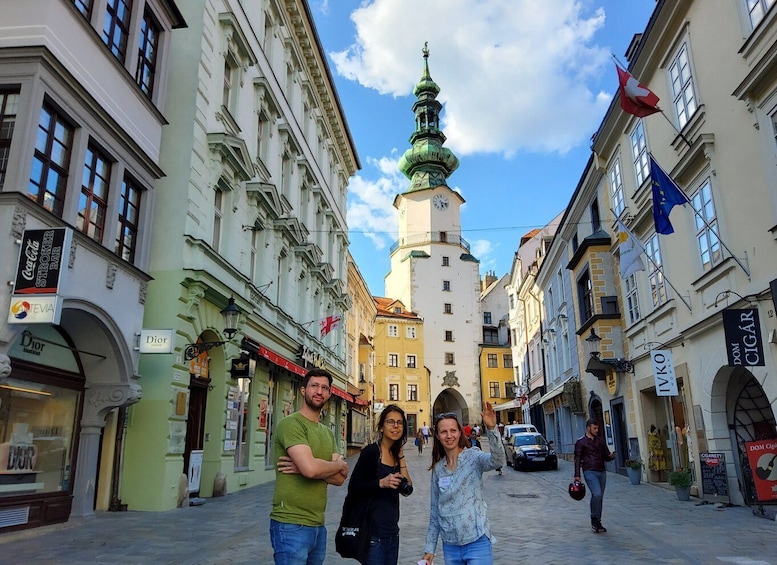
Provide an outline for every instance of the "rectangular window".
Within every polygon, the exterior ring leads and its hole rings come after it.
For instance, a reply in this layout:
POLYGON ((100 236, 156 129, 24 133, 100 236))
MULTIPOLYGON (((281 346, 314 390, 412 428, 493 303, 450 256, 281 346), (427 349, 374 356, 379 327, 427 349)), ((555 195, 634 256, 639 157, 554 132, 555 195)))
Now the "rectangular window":
POLYGON ((61 217, 62 213, 68 178, 71 152, 74 134, 74 129, 51 107, 44 105, 41 111, 35 145, 35 149, 30 180, 28 187, 28 196, 42 207, 61 217))
POLYGON ((414 326, 406 326, 406 338, 409 339, 415 339, 417 334, 416 333, 416 327, 414 326))
POLYGON ((450 352, 446 352, 444 355, 444 363, 447 365, 453 365, 455 364, 455 360, 454 353, 450 352))
POLYGON ((578 290, 578 296, 579 312, 581 317, 581 321, 585 322, 591 318, 594 312, 593 305, 593 292, 589 272, 586 270, 579 279, 577 284, 578 290))
POLYGON ((406 355, 406 367, 409 368, 416 368, 416 364, 417 356, 415 355, 406 355))
POLYGON ((452 304, 450 303, 445 303, 444 306, 444 313, 447 314, 452 314, 452 304))
POLYGON ((591 221, 591 229, 593 233, 601 229, 601 219, 600 212, 597 199, 594 199, 590 207, 591 221))
POLYGON ((683 44, 678 51, 669 67, 669 72, 675 111, 677 115, 680 129, 688 122, 695 112, 697 108, 697 104, 688 54, 687 45, 683 44))
POLYGON ((498 363, 497 354, 494 354, 491 353, 487 354, 487 367, 490 368, 498 368, 498 363))
POLYGON ((399 333, 398 330, 398 326, 394 324, 389 324, 387 327, 387 336, 390 337, 398 337, 399 333))
POLYGON ((441 231, 440 234, 440 242, 445 243, 447 242, 447 232, 441 231))
POLYGON ((23 487, 27 493, 72 493, 73 477, 70 471, 73 463, 74 433, 77 423, 79 400, 79 392, 73 389, 19 379, 7 378, 0 385, 0 401, 2 405, 0 412, 0 444, 4 453, 0 463, 4 477, 13 479, 0 483, 0 498, 18 495, 23 487), (26 477, 26 486, 19 481, 20 476, 26 477))
POLYGON ((232 91, 236 70, 230 63, 229 59, 225 59, 224 66, 223 86, 222 97, 222 106, 231 111, 232 91))
POLYGON ((696 212, 695 218, 696 236, 703 269, 707 271, 720 262, 722 255, 720 242, 717 235, 718 230, 716 213, 709 179, 702 186, 691 199, 692 204, 696 212))
POLYGON ((238 391, 239 395, 238 408, 238 417, 237 428, 239 435, 236 445, 235 456, 235 469, 249 469, 249 437, 251 425, 251 420, 249 417, 251 378, 238 378, 238 391))
POLYGON ((483 323, 487 325, 491 325, 492 323, 492 313, 490 312, 484 312, 483 315, 483 323))
POLYGON ((123 63, 125 60, 127 45, 129 34, 129 27, 132 4, 131 0, 107 0, 106 10, 103 28, 102 38, 104 42, 115 56, 123 63))
POLYGON ((0 188, 4 186, 4 181, 8 163, 11 142, 15 125, 18 100, 19 98, 19 90, 7 92, 0 91, 0 188))
POLYGON ((619 158, 616 158, 609 172, 610 187, 611 193, 611 203, 616 216, 620 216, 623 212, 625 208, 625 201, 622 174, 619 158))
POLYGON ((453 331, 447 330, 445 332, 445 341, 450 342, 454 341, 453 336, 453 331))
POLYGON ((448 267, 450 264, 449 257, 447 256, 443 256, 442 259, 442 266, 448 267))
POLYGON ((388 356, 388 366, 391 367, 399 367, 398 358, 398 354, 394 353, 389 353, 388 356))
POLYGON ((418 401, 418 384, 407 384, 407 401, 418 401))
POLYGON ((483 328, 483 343, 490 344, 498 344, 499 342, 498 334, 498 330, 493 328, 483 328))
POLYGON ((212 233, 213 247, 214 251, 218 251, 220 246, 220 239, 222 226, 223 212, 223 204, 224 194, 221 189, 217 188, 215 191, 214 200, 213 235, 212 233))
POLYGON ((658 307, 667 300, 665 284, 663 274, 661 270, 662 262, 658 234, 653 234, 647 241, 645 245, 646 253, 650 260, 647 262, 648 274, 648 280, 650 285, 652 301, 654 307, 658 307))
POLYGON ((399 401, 399 384, 397 383, 390 383, 389 386, 389 400, 394 401, 399 401))
POLYGON ((150 98, 153 92, 158 52, 159 38, 161 31, 161 26, 157 23, 150 10, 146 9, 142 20, 139 40, 138 61, 135 80, 145 94, 150 98))
POLYGON ((775 0, 746 0, 748 12, 749 12, 750 22, 753 29, 759 24, 770 7, 774 4, 775 0))
POLYGON ((78 209, 77 228, 99 243, 102 243, 110 181, 111 164, 107 156, 94 144, 90 142, 87 149, 78 209))
POLYGON ((451 291, 451 285, 450 281, 444 280, 443 283, 443 291, 451 291))
POLYGON ((268 149, 270 141, 270 126, 269 119, 264 111, 260 111, 258 116, 257 133, 257 158, 264 163, 267 163, 268 153, 268 149))
POLYGON ((512 355, 510 354, 503 354, 503 364, 504 368, 513 368, 513 364, 512 355))
POLYGON ((631 274, 624 282, 624 288, 626 300, 626 307, 629 324, 634 324, 640 319, 640 315, 638 295, 638 291, 635 274, 631 274))
POLYGON ((636 125, 630 136, 632 149, 633 161, 637 188, 641 186, 649 176, 649 161, 643 122, 639 120, 636 125))
POLYGON ((78 11, 88 20, 90 19, 92 6, 92 0, 73 0, 73 2, 78 11))
POLYGON ((138 239, 141 189, 133 180, 125 176, 122 184, 119 208, 115 254, 130 263, 134 263, 138 239))
POLYGON ((495 381, 490 381, 489 384, 489 396, 492 398, 500 398, 500 383, 495 381))

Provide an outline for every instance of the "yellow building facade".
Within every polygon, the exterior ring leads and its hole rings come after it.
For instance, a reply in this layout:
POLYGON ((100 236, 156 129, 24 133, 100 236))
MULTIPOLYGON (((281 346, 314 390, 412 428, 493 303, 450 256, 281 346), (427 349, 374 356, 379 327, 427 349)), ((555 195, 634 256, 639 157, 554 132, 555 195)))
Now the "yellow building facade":
MULTIPOLYGON (((484 403, 489 402, 495 406, 514 399, 514 374, 512 352, 511 345, 481 344, 479 348, 479 363, 481 387, 481 396, 484 403)), ((498 421, 506 424, 510 423, 507 411, 497 411, 498 421)))
POLYGON ((375 350, 373 411, 376 418, 386 405, 395 404, 405 411, 408 421, 408 432, 412 438, 419 428, 425 424, 432 426, 430 381, 429 374, 424 362, 424 345, 423 320, 416 314, 408 310, 401 301, 389 298, 373 297, 377 308, 374 344, 375 350))

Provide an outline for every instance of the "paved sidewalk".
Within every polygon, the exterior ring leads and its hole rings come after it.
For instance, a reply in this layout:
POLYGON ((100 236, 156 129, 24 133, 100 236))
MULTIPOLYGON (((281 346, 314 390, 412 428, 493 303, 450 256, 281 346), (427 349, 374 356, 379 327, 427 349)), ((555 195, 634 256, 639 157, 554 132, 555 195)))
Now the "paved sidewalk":
MULTIPOLYGON (((493 472, 483 475, 493 532, 497 539, 494 551, 496 564, 536 563, 579 564, 663 563, 677 565, 700 563, 777 564, 775 546, 776 522, 755 517, 749 507, 719 508, 715 505, 697 506, 699 499, 680 503, 672 491, 648 484, 632 486, 627 478, 609 473, 602 520, 609 532, 597 535, 590 531, 587 501, 575 502, 565 492, 572 475, 572 463, 561 461, 559 471, 518 472, 506 467, 502 477, 493 472)), ((269 514, 273 485, 268 483, 220 498, 209 499, 205 505, 161 513, 132 512, 102 513, 91 519, 74 519, 65 524, 0 535, 0 564, 34 563, 38 565, 59 564, 272 564, 272 551, 269 541, 269 514)), ((401 501, 400 564, 415 564, 422 554, 428 518, 430 449, 420 457, 410 442, 406 457, 415 485, 414 495, 401 501)), ((346 489, 330 487, 327 521, 329 543, 327 563, 344 562, 334 551, 333 539, 346 489)), ((438 565, 442 565, 441 552, 438 548, 438 565)), ((352 470, 356 456, 348 459, 352 470)))

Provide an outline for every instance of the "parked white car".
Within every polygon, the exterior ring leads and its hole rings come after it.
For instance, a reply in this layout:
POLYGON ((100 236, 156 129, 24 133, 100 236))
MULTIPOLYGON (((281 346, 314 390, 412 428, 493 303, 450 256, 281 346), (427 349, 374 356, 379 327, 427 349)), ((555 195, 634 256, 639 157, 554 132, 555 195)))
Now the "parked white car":
POLYGON ((534 425, 530 424, 512 424, 504 426, 503 438, 506 442, 513 435, 517 433, 538 433, 537 429, 534 425))

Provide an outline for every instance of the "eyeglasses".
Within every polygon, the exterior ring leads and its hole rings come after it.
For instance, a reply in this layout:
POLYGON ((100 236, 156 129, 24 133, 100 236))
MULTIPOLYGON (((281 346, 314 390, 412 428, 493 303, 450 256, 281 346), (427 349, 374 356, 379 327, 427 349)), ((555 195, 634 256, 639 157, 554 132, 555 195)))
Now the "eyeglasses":
POLYGON ((401 420, 386 419, 384 422, 385 425, 392 427, 398 427, 403 425, 403 421, 401 420))
POLYGON ((314 384, 309 384, 305 387, 307 388, 315 390, 320 390, 325 393, 329 393, 331 389, 330 390, 330 386, 316 383, 312 383, 314 384))
POLYGON ((447 412, 449 413, 442 413, 435 416, 435 423, 436 423, 444 419, 454 419, 458 421, 456 414, 452 412, 447 412))

